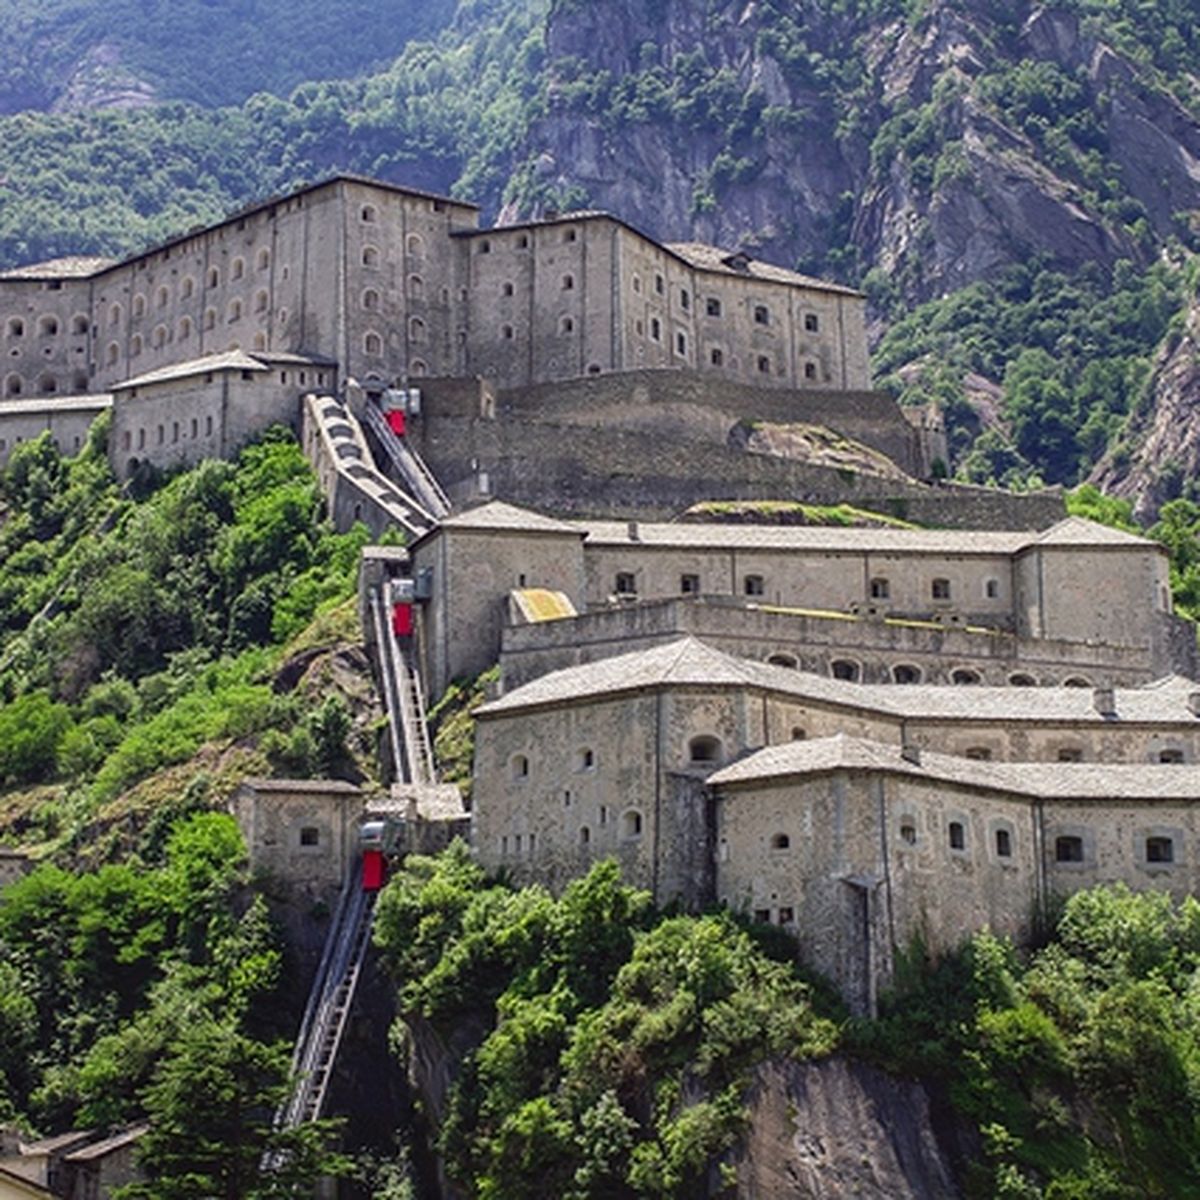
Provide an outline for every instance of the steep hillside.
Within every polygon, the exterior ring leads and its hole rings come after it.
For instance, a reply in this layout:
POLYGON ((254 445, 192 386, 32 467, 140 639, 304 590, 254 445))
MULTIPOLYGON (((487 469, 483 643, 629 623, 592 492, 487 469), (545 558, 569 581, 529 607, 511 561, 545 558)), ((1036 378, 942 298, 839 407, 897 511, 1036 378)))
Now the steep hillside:
MULTIPOLYGON (((869 295, 880 377, 905 402, 941 402, 954 435, 954 467, 973 480, 1079 482, 1111 448, 1133 462, 1155 413, 1148 372, 1188 293, 1188 267, 1200 241, 1200 55, 1191 5, 1182 0, 1066 0, 1048 7, 1021 0, 933 0, 919 6, 895 0, 767 0, 745 7, 728 0, 508 0, 460 0, 450 25, 429 42, 411 42, 389 67, 370 77, 304 83, 287 96, 256 95, 238 107, 155 106, 132 112, 28 113, 0 120, 0 264, 75 252, 126 252, 272 192, 345 168, 479 200, 485 221, 580 205, 610 208, 655 236, 742 245, 777 262, 852 282, 869 295)), ((1145 471, 1130 475, 1132 489, 1145 489, 1145 471)))
POLYGON ((0 25, 6 32, 0 48, 0 112, 53 109, 57 111, 102 107, 137 108, 165 99, 184 99, 204 105, 234 104, 259 91, 285 93, 307 79, 348 75, 387 64, 410 40, 437 34, 454 14, 454 0, 403 1, 383 6, 364 0, 240 0, 236 3, 205 0, 189 3, 155 0, 0 0, 0 25))

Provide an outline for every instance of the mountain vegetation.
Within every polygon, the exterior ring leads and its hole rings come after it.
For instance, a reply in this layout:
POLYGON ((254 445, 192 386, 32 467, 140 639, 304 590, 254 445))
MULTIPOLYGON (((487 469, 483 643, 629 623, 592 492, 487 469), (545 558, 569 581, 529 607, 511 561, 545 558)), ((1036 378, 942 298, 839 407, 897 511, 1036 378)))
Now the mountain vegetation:
POLYGON ((1043 947, 1025 956, 986 932, 936 962, 915 945, 877 1021, 849 1020, 828 995, 797 972, 788 938, 775 928, 741 923, 725 914, 682 916, 654 911, 647 895, 622 885, 615 863, 600 863, 556 899, 537 886, 518 888, 486 879, 460 844, 436 859, 411 859, 382 894, 375 935, 398 985, 397 1053, 411 1054, 411 1025, 425 1021, 445 1035, 473 1026, 479 1032, 450 1088, 438 1144, 450 1175, 471 1197, 678 1198, 708 1194, 714 1170, 728 1185, 735 1181, 731 1155, 752 1116, 746 1090, 754 1067, 773 1057, 806 1059, 841 1050, 942 1086, 982 1150, 966 1171, 967 1195, 1008 1200, 1142 1200, 1193 1195, 1200 1162, 1200 1026, 1195 1009, 1200 966, 1200 903, 1113 888, 1077 893, 1064 904, 1043 947))
MULTIPOLYGON (((255 77, 242 56, 272 59, 286 75, 293 35, 313 50, 304 13, 277 19, 265 0, 211 22, 173 74, 175 101, 131 111, 88 108, 58 115, 29 110, 0 119, 0 263, 74 252, 129 252, 240 205, 343 168, 479 200, 487 217, 583 205, 608 207, 655 235, 745 245, 777 261, 864 287, 876 320, 880 380, 906 403, 941 403, 954 435, 954 468, 967 478, 1016 486, 1085 480, 1103 459, 1111 483, 1134 467, 1159 387, 1154 356, 1177 341, 1192 299, 1200 211, 1191 163, 1200 158, 1196 25, 1184 0, 1065 0, 1047 9, 1028 0, 910 3, 905 0, 810 0, 800 7, 771 0, 746 12, 725 0, 663 0, 655 4, 471 0, 394 20, 391 41, 375 28, 384 17, 328 6, 339 35, 319 43, 338 58, 308 57, 309 77, 289 92, 271 73, 258 75, 260 93, 234 103, 228 87, 255 77), (351 42, 383 55, 412 33, 391 65, 365 76, 351 42), (260 56, 248 25, 271 31, 273 54, 260 56)), ((85 0, 59 0, 50 16, 72 34, 13 48, 25 71, 56 78, 79 45, 94 39, 95 12, 85 0)), ((1197 446, 1181 452, 1178 479, 1155 477, 1153 507, 1183 494, 1197 446)), ((203 6, 178 5, 141 39, 173 46, 168 30, 203 6)), ((19 31, 30 28, 25 0, 8 0, 19 31)), ((116 29, 141 22, 142 6, 116 14, 116 29)))

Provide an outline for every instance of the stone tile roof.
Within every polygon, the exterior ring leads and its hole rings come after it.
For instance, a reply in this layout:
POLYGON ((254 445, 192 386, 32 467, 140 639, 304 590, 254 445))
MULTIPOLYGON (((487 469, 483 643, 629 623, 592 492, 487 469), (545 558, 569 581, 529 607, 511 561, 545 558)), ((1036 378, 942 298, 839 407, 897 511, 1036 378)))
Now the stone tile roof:
POLYGON ((51 414, 84 411, 100 411, 111 408, 113 403, 111 394, 106 393, 66 395, 61 395, 15 400, 0 400, 0 416, 51 414))
POLYGON ((16 267, 8 270, 0 271, 0 280, 46 280, 80 278, 87 278, 113 265, 115 260, 106 257, 94 256, 67 256, 16 267))
POLYGON ((122 390, 185 378, 210 372, 230 370, 245 370, 264 373, 269 369, 261 362, 240 350, 234 350, 165 366, 114 385, 114 390, 122 390))
POLYGON ((1146 545, 1149 539, 1076 516, 1068 516, 1041 533, 1031 538, 1028 546, 1086 546, 1093 547, 1146 545))
POLYGON ((863 293, 855 289, 806 275, 755 259, 747 255, 736 255, 725 249, 702 242, 665 243, 665 248, 698 269, 743 278, 755 278, 857 297, 861 297, 863 293), (734 260, 746 262, 745 271, 731 264, 734 260))
POLYGON ((582 535, 584 531, 576 524, 557 520, 501 501, 491 501, 484 504, 446 518, 439 523, 439 527, 469 530, 508 530, 532 533, 550 533, 582 535))
POLYGON ((108 1137, 71 1152, 64 1157, 71 1162, 87 1162, 102 1158, 140 1139, 150 1130, 149 1122, 143 1122, 113 1134, 108 1137))
POLYGON ((361 793, 361 789, 356 785, 340 780, 276 779, 249 777, 242 781, 242 786, 260 792, 276 792, 326 794, 357 795, 361 793))
POLYGON ((706 781, 713 786, 743 785, 844 769, 884 771, 943 782, 1005 791, 1037 799, 1181 799, 1194 800, 1200 796, 1200 764, 1117 764, 1034 762, 1010 763, 983 762, 923 750, 916 762, 905 758, 900 747, 840 734, 827 738, 790 742, 763 748, 711 774, 706 781))
POLYGON ((780 551, 949 553, 1011 556, 1025 545, 1031 535, 1022 532, 941 530, 708 523, 660 523, 579 520, 575 524, 586 531, 588 546, 626 546, 643 545, 677 548, 780 551))
POLYGON ((485 716, 675 684, 717 688, 740 686, 825 705, 903 720, 952 720, 988 722, 1099 724, 1138 723, 1194 725, 1200 719, 1189 710, 1188 695, 1200 692, 1200 685, 1189 681, 1158 681, 1154 687, 1114 689, 1115 715, 1105 715, 1097 710, 1093 688, 859 684, 729 655, 689 636, 655 647, 555 671, 523 685, 475 710, 485 716))

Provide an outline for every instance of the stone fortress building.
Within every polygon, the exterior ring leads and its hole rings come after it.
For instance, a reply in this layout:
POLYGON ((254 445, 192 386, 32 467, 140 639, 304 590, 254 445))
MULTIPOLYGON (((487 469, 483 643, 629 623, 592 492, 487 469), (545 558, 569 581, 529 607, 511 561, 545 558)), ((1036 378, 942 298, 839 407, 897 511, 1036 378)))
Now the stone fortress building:
MULTIPOLYGON (((1172 614, 1166 552, 1153 542, 1064 516, 1061 498, 922 483, 946 448, 935 415, 906 413, 870 385, 861 294, 708 246, 658 244, 607 213, 583 212, 485 230, 470 203, 343 175, 250 208, 122 262, 69 258, 0 274, 0 465, 18 442, 48 429, 64 451, 77 450, 97 414, 112 409, 109 454, 118 476, 227 456, 277 420, 299 429, 338 523, 404 530, 409 546, 367 551, 361 581, 374 640, 435 699, 451 681, 500 663, 499 684, 477 714, 471 826, 480 860, 517 878, 560 886, 599 857, 613 856, 661 902, 724 903, 792 931, 809 961, 866 1011, 912 938, 942 949, 983 925, 1025 940, 1061 892, 1113 879, 1183 895, 1200 885, 1200 688, 1194 627, 1172 614), (702 500, 850 501, 939 528, 839 528, 691 521, 683 511, 702 500), (833 460, 813 465, 755 440, 765 426, 833 448, 833 460), (391 633, 379 617, 386 602, 405 609, 391 633)), ((256 861, 330 885, 341 877, 360 796, 265 784, 238 799, 256 861)), ((461 811, 440 795, 440 833, 459 826, 461 811)), ((424 817, 413 798, 397 808, 415 828, 424 817)))
MULTIPOLYGON (((479 229, 477 207, 445 197, 350 176, 339 176, 245 210, 120 262, 77 256, 0 273, 0 402, 44 401, 45 423, 69 407, 54 397, 117 396, 114 466, 123 474, 136 462, 192 462, 237 439, 247 425, 286 410, 292 422, 303 391, 353 377, 375 392, 428 377, 486 377, 501 390, 637 369, 689 369, 761 385, 851 391, 868 388, 863 296, 849 289, 699 244, 660 245, 611 215, 587 211, 496 229, 479 229), (179 379, 203 383, 240 353, 239 396, 191 393, 162 405, 146 389, 179 379), (241 424, 223 431, 221 415, 240 412, 241 424)), ((5 424, 0 403, 0 462, 26 427, 5 424)), ((76 448, 74 428, 64 449, 76 448)))

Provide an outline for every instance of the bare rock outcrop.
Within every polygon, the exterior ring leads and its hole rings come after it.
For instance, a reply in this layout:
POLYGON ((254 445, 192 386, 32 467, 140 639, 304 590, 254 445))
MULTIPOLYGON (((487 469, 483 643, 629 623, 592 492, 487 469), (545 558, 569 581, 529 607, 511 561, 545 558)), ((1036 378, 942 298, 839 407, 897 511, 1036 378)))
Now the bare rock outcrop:
POLYGON ((1150 380, 1120 442, 1099 463, 1089 479, 1103 491, 1132 500, 1137 518, 1152 521, 1163 503, 1178 496, 1183 482, 1200 476, 1200 300, 1193 298, 1180 331, 1167 337, 1153 364, 1150 380))
POLYGON ((973 1152, 957 1122, 941 1113, 922 1084, 894 1078, 871 1066, 837 1055, 824 1060, 801 1062, 774 1060, 758 1067, 751 1093, 748 1133, 731 1160, 738 1174, 734 1194, 742 1200, 770 1197, 803 1200, 947 1200, 961 1196, 954 1163, 973 1152))

